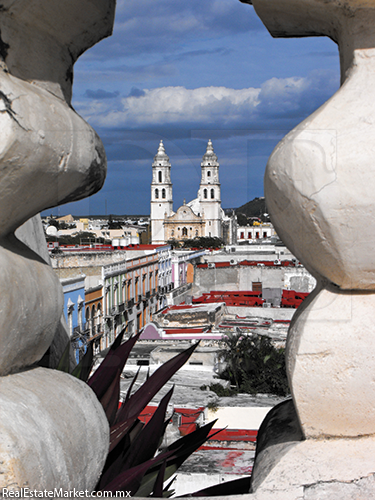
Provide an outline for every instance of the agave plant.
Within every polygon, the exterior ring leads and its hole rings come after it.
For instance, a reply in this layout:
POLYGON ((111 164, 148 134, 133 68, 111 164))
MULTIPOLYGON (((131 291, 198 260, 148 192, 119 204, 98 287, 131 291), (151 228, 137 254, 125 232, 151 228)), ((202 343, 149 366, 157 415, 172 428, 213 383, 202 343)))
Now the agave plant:
MULTIPOLYGON (((102 492, 126 491, 133 496, 170 497, 173 493, 171 480, 165 488, 164 483, 173 475, 186 459, 208 439, 216 434, 210 432, 216 420, 179 439, 158 453, 167 425, 170 419, 166 419, 166 411, 173 392, 173 388, 162 398, 155 413, 147 424, 143 424, 139 418, 140 414, 155 395, 188 359, 197 347, 199 342, 180 353, 157 369, 136 392, 132 392, 139 370, 129 387, 124 401, 119 406, 120 392, 120 377, 130 353, 141 333, 134 336, 122 344, 125 329, 117 337, 100 365, 93 375, 89 378, 93 363, 93 347, 90 342, 86 353, 71 374, 88 383, 100 401, 106 414, 110 427, 110 443, 108 457, 95 490, 102 492)), ((229 487, 232 494, 248 493, 248 481, 232 481, 230 487, 221 484, 214 488, 197 492, 193 495, 201 496, 205 494, 216 495, 226 495, 229 487)), ((69 344, 60 361, 58 369, 69 372, 69 344)))
MULTIPOLYGON (((86 354, 72 372, 73 375, 88 383, 100 401, 106 414, 110 427, 110 442, 109 453, 97 487, 97 491, 128 491, 133 496, 168 496, 173 493, 169 489, 171 482, 163 491, 163 485, 189 456, 206 441, 215 421, 204 426, 175 442, 161 452, 157 453, 169 420, 166 420, 166 411, 173 392, 173 388, 164 396, 150 421, 145 425, 139 419, 140 414, 155 395, 189 358, 199 344, 197 343, 173 358, 157 369, 133 395, 131 392, 137 376, 135 376, 124 401, 119 407, 120 391, 120 376, 131 351, 140 334, 134 336, 122 344, 125 329, 117 337, 101 364, 93 375, 89 378, 93 363, 93 346, 89 344, 86 354)), ((59 363, 58 369, 69 372, 69 347, 68 345, 59 363)))

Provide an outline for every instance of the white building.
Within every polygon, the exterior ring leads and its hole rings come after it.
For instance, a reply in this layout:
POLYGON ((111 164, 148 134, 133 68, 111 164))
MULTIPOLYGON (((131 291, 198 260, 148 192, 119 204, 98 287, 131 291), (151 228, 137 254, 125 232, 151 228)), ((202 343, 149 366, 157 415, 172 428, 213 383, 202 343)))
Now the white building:
POLYGON ((272 224, 270 223, 262 223, 258 224, 254 224, 253 226, 237 226, 237 242, 248 241, 256 241, 262 239, 267 239, 277 235, 272 224))
POLYGON ((219 179, 219 164, 217 156, 214 152, 211 140, 209 139, 206 152, 201 161, 201 179, 197 198, 173 211, 173 201, 171 175, 171 164, 161 141, 152 166, 153 172, 151 188, 151 236, 153 244, 162 244, 171 239, 181 240, 199 237, 217 237, 222 239, 227 243, 235 243, 236 229, 235 216, 227 217, 221 207, 221 189, 219 179))

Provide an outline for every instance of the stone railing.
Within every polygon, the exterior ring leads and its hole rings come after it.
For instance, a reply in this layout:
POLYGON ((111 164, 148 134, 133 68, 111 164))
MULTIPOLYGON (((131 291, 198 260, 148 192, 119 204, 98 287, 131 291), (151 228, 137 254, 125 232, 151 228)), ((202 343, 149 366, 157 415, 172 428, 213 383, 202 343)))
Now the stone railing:
POLYGON ((375 1, 367 0, 242 0, 252 4, 271 34, 276 37, 328 36, 339 44, 342 86, 329 101, 287 135, 275 149, 268 162, 265 177, 265 194, 272 221, 278 234, 291 251, 317 280, 317 288, 298 310, 292 321, 287 342, 287 367, 293 400, 274 409, 263 424, 258 437, 258 450, 251 485, 254 499, 319 499, 328 498, 344 500, 375 498, 375 460, 373 452, 375 444, 375 403, 373 323, 375 308, 375 255, 373 242, 375 175, 375 140, 374 101, 375 59, 375 1))
POLYGON ((59 325, 63 306, 63 294, 58 278, 42 254, 46 244, 41 239, 41 222, 36 216, 14 235, 15 230, 41 210, 88 196, 100 188, 105 178, 106 160, 103 145, 94 131, 70 106, 73 65, 80 54, 104 37, 110 35, 113 23, 115 0, 2 0, 0 8, 0 211, 0 266, 1 270, 0 317, 0 488, 17 489, 24 486, 38 490, 61 488, 65 491, 92 489, 96 483, 106 457, 109 431, 104 413, 94 394, 87 385, 65 373, 35 366, 53 342, 55 346, 55 357, 61 355, 61 348, 68 339, 59 325))

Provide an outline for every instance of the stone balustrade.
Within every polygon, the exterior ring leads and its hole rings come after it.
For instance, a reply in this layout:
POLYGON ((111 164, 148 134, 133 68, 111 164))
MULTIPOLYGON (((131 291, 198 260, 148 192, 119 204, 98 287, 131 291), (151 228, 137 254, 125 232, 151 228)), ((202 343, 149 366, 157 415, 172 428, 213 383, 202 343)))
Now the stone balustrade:
POLYGON ((287 369, 293 400, 272 412, 263 428, 264 439, 258 450, 252 481, 252 499, 281 498, 285 500, 335 498, 342 500, 375 498, 374 464, 375 426, 374 410, 375 402, 374 367, 375 347, 371 340, 375 307, 375 257, 372 231, 363 235, 358 228, 358 220, 370 228, 375 226, 375 177, 374 173, 375 137, 374 103, 375 53, 375 2, 368 0, 241 0, 250 3, 274 37, 329 36, 339 45, 341 69, 341 87, 331 99, 287 135, 274 150, 268 162, 265 175, 265 194, 271 218, 277 232, 291 251, 318 281, 316 289, 298 310, 291 324, 287 342, 287 369))
POLYGON ((74 111, 70 104, 74 63, 80 54, 104 37, 111 34, 115 5, 115 0, 3 0, 0 9, 0 251, 0 488, 18 489, 24 486, 39 490, 61 488, 65 491, 93 489, 101 472, 108 448, 109 428, 102 408, 89 386, 67 374, 36 366, 57 335, 63 306, 63 294, 58 278, 42 254, 44 242, 40 240, 41 219, 36 218, 15 236, 15 230, 40 211, 64 203, 77 200, 96 192, 105 181, 106 161, 103 145, 94 130, 74 111))

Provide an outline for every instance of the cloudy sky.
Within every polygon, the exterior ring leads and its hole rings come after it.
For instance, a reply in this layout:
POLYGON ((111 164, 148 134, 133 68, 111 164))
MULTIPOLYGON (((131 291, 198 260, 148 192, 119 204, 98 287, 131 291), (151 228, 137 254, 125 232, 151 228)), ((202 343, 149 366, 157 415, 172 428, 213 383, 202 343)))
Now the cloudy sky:
POLYGON ((161 138, 171 161, 174 208, 196 197, 200 179, 200 164, 208 139, 212 139, 215 151, 219 158, 223 208, 238 207, 257 196, 263 196, 263 175, 268 157, 279 140, 291 129, 328 99, 339 87, 339 67, 337 46, 328 38, 273 39, 257 17, 252 7, 237 0, 118 0, 113 36, 101 42, 84 54, 75 65, 73 106, 97 131, 105 144, 108 160, 108 176, 103 190, 87 200, 59 207, 55 214, 149 214, 150 200, 151 165, 161 138))

